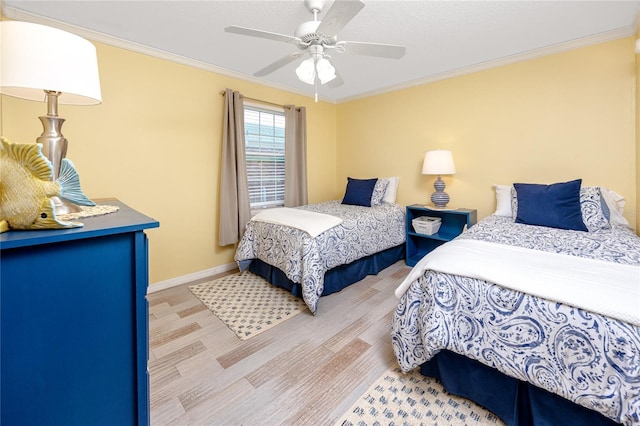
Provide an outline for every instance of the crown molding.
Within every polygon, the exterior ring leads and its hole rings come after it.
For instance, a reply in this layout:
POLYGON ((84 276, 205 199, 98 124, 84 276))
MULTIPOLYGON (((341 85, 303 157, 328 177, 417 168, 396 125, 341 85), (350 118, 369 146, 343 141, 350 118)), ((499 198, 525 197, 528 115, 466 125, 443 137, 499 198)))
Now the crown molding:
POLYGON ((447 71, 378 90, 365 93, 352 97, 338 98, 335 103, 342 103, 413 87, 431 83, 498 67, 554 54, 561 53, 576 49, 619 39, 635 35, 637 26, 637 24, 583 38, 573 40, 555 45, 501 58, 465 67, 447 71))
MULTIPOLYGON (((330 98, 319 96, 319 100, 329 103, 338 104, 414 87, 498 67, 571 50, 635 35, 640 23, 640 12, 632 25, 614 30, 526 52, 443 72, 418 79, 359 94, 355 96, 340 98, 330 98)), ((309 93, 293 90, 289 87, 256 78, 249 75, 188 58, 179 55, 80 27, 27 12, 8 6, 2 1, 2 12, 4 16, 14 20, 21 20, 50 26, 70 32, 90 40, 188 66, 261 85, 307 97, 313 97, 309 93)))
MULTIPOLYGON (((191 67, 238 79, 284 91, 306 97, 313 98, 313 94, 294 90, 288 87, 256 78, 253 76, 216 66, 159 49, 150 47, 137 43, 53 19, 30 13, 23 10, 11 7, 2 2, 2 14, 12 20, 20 20, 52 27, 72 33, 89 40, 153 57, 177 63, 191 67)), ((320 101, 336 104, 335 99, 327 98, 319 95, 320 101)))

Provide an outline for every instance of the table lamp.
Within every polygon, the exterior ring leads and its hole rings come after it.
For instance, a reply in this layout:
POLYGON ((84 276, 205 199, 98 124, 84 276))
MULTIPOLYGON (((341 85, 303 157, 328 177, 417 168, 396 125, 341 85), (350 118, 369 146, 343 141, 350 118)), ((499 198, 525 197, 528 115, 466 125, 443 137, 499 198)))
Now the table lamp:
POLYGON ((434 183, 435 192, 431 196, 431 201, 436 208, 445 208, 450 199, 448 194, 444 192, 445 184, 440 175, 451 175, 456 173, 455 165, 453 159, 451 151, 447 150, 432 150, 425 153, 422 170, 422 174, 429 175, 437 175, 437 179, 434 183))
MULTIPOLYGON (((92 105, 101 103, 101 95, 96 50, 92 43, 76 35, 57 29, 42 25, 18 21, 1 21, 0 29, 0 93, 10 96, 30 100, 47 102, 47 115, 39 117, 44 129, 37 142, 43 144, 43 153, 51 161, 53 168, 52 180, 58 180, 61 164, 66 155, 68 142, 61 132, 62 125, 65 120, 58 116, 58 104, 81 105, 92 105)), ((80 208, 55 196, 56 214, 62 214, 79 211, 80 208)))

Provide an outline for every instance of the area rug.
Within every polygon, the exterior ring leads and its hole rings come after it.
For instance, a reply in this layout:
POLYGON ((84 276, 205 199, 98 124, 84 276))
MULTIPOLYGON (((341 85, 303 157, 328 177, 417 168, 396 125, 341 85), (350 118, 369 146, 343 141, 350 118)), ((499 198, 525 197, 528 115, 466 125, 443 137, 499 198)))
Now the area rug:
POLYGON ((307 309, 303 299, 294 296, 289 292, 270 284, 262 278, 249 272, 244 272, 231 275, 209 282, 188 286, 192 293, 219 318, 242 340, 246 340, 277 325, 307 309))
POLYGON ((401 372, 400 367, 388 371, 375 382, 342 417, 336 424, 344 426, 399 425, 505 425, 500 419, 489 411, 469 400, 447 393, 442 386, 436 379, 423 376, 418 370, 405 374, 401 372))

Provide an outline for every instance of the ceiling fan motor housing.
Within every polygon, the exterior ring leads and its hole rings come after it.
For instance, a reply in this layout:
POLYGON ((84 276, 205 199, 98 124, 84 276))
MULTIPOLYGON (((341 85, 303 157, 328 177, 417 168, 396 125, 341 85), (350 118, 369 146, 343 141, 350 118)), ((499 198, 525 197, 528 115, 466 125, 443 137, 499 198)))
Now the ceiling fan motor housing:
POLYGON ((300 48, 303 49, 310 45, 319 44, 326 46, 333 46, 336 42, 336 37, 329 36, 322 33, 315 32, 322 21, 309 21, 301 24, 295 31, 294 35, 302 41, 300 48))

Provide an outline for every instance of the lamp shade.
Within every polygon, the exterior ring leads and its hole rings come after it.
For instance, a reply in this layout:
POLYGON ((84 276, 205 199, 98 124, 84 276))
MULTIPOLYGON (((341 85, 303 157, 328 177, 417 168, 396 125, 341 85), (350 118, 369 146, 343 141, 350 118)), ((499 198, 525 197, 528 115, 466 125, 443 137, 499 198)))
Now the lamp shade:
POLYGON ((425 153, 422 170, 422 174, 431 175, 450 175, 456 173, 455 165, 451 151, 447 150, 432 150, 425 153))
POLYGON ((65 31, 38 24, 16 21, 1 21, 0 29, 0 93, 29 100, 45 101, 45 90, 61 92, 57 101, 62 104, 81 105, 92 105, 102 103, 96 50, 94 45, 85 39, 65 31))

